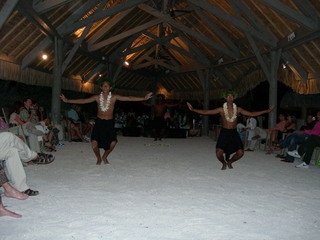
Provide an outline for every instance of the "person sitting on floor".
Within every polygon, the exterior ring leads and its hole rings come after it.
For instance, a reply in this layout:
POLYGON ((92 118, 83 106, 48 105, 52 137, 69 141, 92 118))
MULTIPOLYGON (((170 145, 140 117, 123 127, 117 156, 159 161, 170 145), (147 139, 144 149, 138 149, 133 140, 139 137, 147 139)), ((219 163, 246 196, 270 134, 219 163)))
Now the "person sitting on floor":
MULTIPOLYGON (((24 200, 28 198, 28 195, 25 194, 18 191, 18 190, 11 186, 6 175, 4 170, 0 164, 0 185, 4 190, 4 196, 12 198, 15 198, 19 200, 24 200)), ((0 217, 3 216, 8 216, 16 218, 20 218, 23 216, 7 209, 3 206, 1 195, 0 196, 0 217)))
POLYGON ((26 164, 48 164, 54 161, 55 156, 51 154, 39 153, 38 154, 30 149, 20 138, 10 132, 0 132, 0 160, 5 160, 5 169, 8 176, 13 187, 22 192, 30 196, 35 196, 39 194, 39 192, 30 189, 27 184, 26 179, 26 174, 22 162, 26 164))

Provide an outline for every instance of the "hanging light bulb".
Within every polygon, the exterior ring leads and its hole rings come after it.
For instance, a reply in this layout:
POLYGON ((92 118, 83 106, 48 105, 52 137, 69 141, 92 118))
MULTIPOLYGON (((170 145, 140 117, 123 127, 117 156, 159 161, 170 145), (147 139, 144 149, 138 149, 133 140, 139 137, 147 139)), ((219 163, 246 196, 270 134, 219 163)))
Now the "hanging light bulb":
POLYGON ((42 54, 41 58, 44 60, 47 60, 48 59, 48 55, 46 54, 42 54))

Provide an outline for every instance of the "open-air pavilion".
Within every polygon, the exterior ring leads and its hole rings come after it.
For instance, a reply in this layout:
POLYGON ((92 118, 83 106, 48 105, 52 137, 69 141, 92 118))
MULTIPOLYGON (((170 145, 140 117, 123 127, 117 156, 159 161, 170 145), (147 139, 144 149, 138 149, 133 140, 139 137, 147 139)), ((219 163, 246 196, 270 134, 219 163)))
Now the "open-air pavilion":
MULTIPOLYGON (((277 86, 278 81, 291 88, 294 93, 281 103, 286 106, 307 108, 310 100, 300 100, 302 95, 318 95, 320 91, 320 4, 317 0, 0 0, 0 81, 11 81, 52 88, 50 100, 53 122, 58 122, 61 109, 60 93, 64 90, 69 90, 94 94, 100 92, 97 83, 98 79, 106 76, 116 82, 116 93, 124 95, 141 96, 150 91, 163 94, 170 99, 188 99, 201 100, 207 110, 210 100, 219 98, 225 89, 234 89, 242 96, 262 82, 268 82, 269 105, 279 106, 277 86)), ((246 152, 243 158, 234 163, 234 169, 220 170, 221 166, 215 155, 215 141, 208 134, 208 118, 203 118, 204 135, 200 137, 170 138, 155 143, 151 138, 118 136, 119 143, 109 158, 110 164, 96 166, 90 143, 68 142, 55 153, 56 159, 50 164, 25 167, 28 184, 41 193, 22 202, 11 198, 3 198, 6 208, 24 215, 21 219, 0 217, 0 239, 51 240, 113 239, 146 240, 180 239, 287 240, 295 239, 314 240, 320 236, 319 217, 320 213, 319 168, 312 163, 309 169, 294 168, 295 163, 286 163, 258 148, 253 152, 246 152)), ((277 108, 267 116, 269 126, 275 125, 277 108)), ((8 99, 14 100, 5 93, 0 95, 0 105, 8 99)))

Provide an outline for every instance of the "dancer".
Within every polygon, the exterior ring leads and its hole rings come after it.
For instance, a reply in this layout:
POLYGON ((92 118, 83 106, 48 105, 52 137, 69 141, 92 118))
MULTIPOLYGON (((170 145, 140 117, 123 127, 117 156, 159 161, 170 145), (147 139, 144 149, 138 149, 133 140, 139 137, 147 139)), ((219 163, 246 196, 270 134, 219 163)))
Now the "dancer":
POLYGON ((140 97, 122 96, 110 93, 114 88, 114 84, 112 81, 105 78, 99 79, 99 85, 101 89, 101 93, 85 99, 76 99, 70 100, 66 98, 63 94, 59 97, 66 103, 83 104, 90 103, 96 101, 98 108, 97 118, 92 132, 91 139, 91 143, 93 151, 97 159, 97 165, 101 165, 102 159, 105 164, 109 164, 107 157, 112 151, 116 145, 117 141, 116 134, 114 127, 113 113, 116 100, 123 101, 144 101, 150 99, 152 96, 152 92, 148 93, 145 97, 140 97), (105 151, 101 158, 100 152, 99 148, 103 148, 105 151))
POLYGON ((164 117, 166 112, 167 108, 171 107, 175 107, 179 105, 179 103, 171 104, 165 102, 165 97, 163 94, 159 94, 158 93, 157 98, 155 103, 142 103, 146 106, 148 106, 153 107, 154 113, 154 117, 152 125, 153 125, 152 130, 154 137, 154 141, 158 141, 157 140, 161 141, 164 136, 165 130, 167 124, 164 117))
POLYGON ((236 106, 233 102, 236 97, 237 97, 237 93, 231 90, 226 90, 223 95, 226 101, 223 105, 224 106, 210 110, 193 109, 192 105, 188 102, 187 104, 190 110, 197 113, 209 115, 220 114, 222 118, 222 127, 221 132, 218 139, 216 147, 216 155, 218 159, 222 164, 221 170, 225 170, 227 166, 231 169, 233 168, 232 163, 238 160, 242 157, 244 153, 243 146, 242 142, 236 128, 237 122, 237 117, 239 113, 246 116, 253 117, 268 113, 273 110, 274 107, 270 107, 269 109, 263 111, 255 112, 250 112, 236 106), (235 153, 229 161, 230 154, 234 153, 235 153), (223 154, 227 155, 225 160, 223 154))

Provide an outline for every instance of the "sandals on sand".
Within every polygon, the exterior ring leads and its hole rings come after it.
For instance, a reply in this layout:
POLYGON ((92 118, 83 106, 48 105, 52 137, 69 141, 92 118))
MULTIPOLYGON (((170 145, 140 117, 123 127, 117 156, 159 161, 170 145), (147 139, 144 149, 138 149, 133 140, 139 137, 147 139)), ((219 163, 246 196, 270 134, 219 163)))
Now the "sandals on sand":
POLYGON ((55 158, 55 156, 51 154, 39 153, 38 152, 38 157, 36 159, 32 160, 33 163, 38 164, 49 164, 53 162, 55 158))
POLYGON ((29 196, 35 196, 39 194, 39 191, 31 190, 32 189, 28 189, 23 192, 23 193, 29 196))

